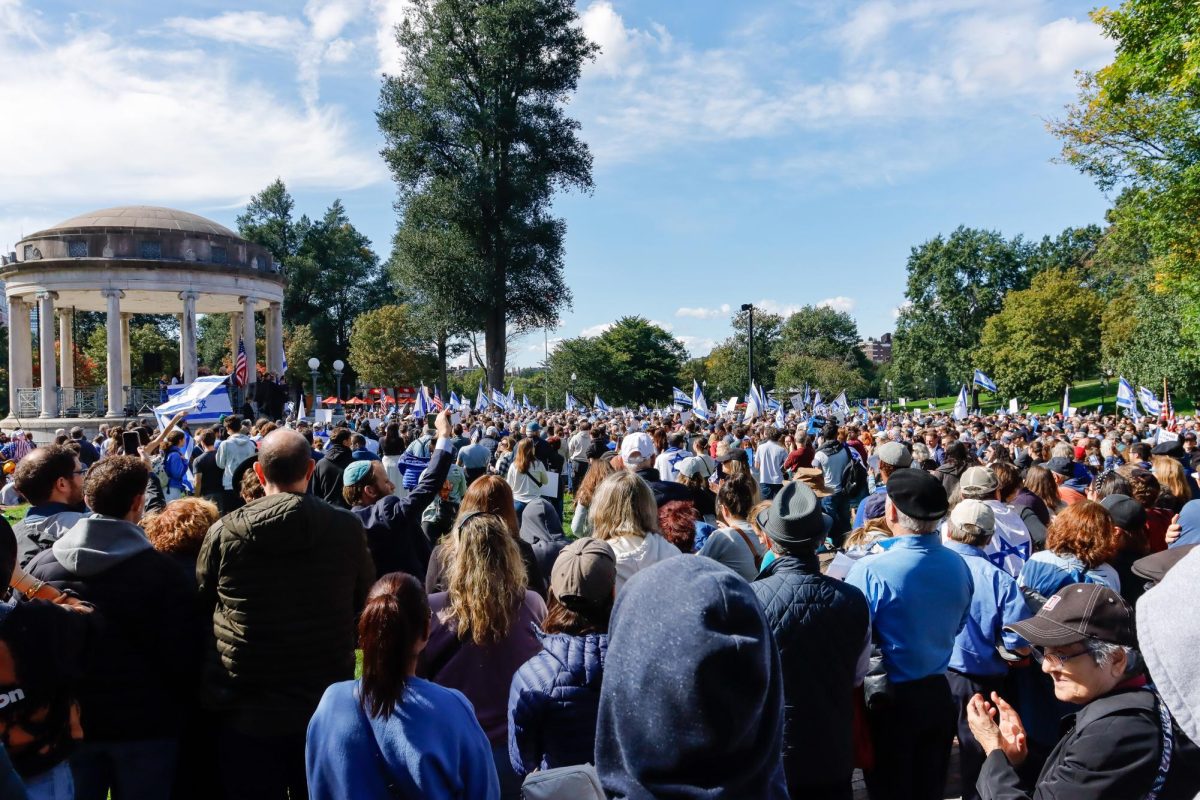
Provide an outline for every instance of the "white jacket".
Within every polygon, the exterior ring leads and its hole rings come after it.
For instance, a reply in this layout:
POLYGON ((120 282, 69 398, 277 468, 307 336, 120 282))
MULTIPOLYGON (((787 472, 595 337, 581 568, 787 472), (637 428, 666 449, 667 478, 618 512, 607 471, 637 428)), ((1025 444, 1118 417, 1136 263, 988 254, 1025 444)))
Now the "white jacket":
POLYGON ((620 591, 626 581, 633 575, 643 569, 668 558, 681 555, 681 551, 658 533, 650 533, 645 536, 623 536, 613 539, 607 540, 616 555, 616 591, 620 591))

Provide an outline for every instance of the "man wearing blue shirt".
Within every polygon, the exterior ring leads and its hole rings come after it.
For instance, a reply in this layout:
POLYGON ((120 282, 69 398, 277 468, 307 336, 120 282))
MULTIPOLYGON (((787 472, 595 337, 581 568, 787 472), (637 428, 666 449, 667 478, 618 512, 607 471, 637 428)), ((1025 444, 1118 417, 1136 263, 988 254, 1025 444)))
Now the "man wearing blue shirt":
POLYGON ((967 622, 956 638, 947 676, 958 713, 957 729, 960 746, 960 771, 963 800, 977 800, 976 782, 986 757, 966 722, 966 707, 971 697, 978 693, 989 699, 992 692, 1002 692, 1009 666, 996 648, 1000 646, 1013 653, 1024 654, 1029 652, 1028 644, 1017 635, 1004 628, 1031 616, 1015 579, 992 562, 984 550, 995 532, 994 511, 985 501, 966 499, 957 504, 950 517, 947 547, 961 556, 971 573, 973 589, 967 622))
POLYGON ((947 496, 940 481, 922 469, 898 469, 890 476, 884 516, 896 539, 885 552, 860 559, 845 579, 864 593, 871 611, 873 636, 879 647, 891 689, 890 696, 869 701, 868 713, 875 754, 875 767, 865 775, 871 800, 941 800, 955 727, 956 713, 946 675, 958 633, 966 623, 973 589, 971 574, 960 556, 942 545, 936 530, 948 509, 947 496))

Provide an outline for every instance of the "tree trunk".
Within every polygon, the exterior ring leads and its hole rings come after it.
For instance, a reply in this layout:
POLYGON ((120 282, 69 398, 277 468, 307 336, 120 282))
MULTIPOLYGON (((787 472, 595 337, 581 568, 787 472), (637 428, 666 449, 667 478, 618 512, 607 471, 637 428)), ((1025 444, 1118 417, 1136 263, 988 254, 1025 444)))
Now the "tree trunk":
POLYGON ((488 314, 485 324, 485 349, 487 360, 487 377, 491 387, 499 390, 503 390, 507 348, 505 313, 503 309, 492 309, 488 314))
POLYGON ((448 399, 449 395, 447 372, 447 337, 445 333, 440 332, 437 341, 437 346, 439 369, 440 387, 444 393, 444 397, 448 399))

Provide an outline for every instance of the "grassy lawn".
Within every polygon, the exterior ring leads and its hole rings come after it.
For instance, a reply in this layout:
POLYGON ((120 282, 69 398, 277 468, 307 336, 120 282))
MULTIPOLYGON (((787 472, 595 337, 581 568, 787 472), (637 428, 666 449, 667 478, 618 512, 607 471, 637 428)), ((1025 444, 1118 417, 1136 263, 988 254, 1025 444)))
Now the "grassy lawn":
MULTIPOLYGON (((1070 396, 1071 405, 1080 410, 1093 410, 1103 402, 1106 412, 1111 413, 1115 408, 1115 395, 1117 383, 1115 379, 1108 381, 1103 391, 1099 379, 1083 381, 1071 387, 1070 396)), ((995 397, 988 392, 980 390, 980 404, 985 413, 992 413, 1002 405, 1006 406, 1008 398, 1004 396, 995 397)), ((1062 399, 1060 395, 1052 399, 1030 403, 1030 410, 1035 413, 1043 414, 1061 410, 1062 399)), ((935 407, 940 411, 949 411, 953 409, 957 395, 934 398, 935 407)), ((1184 398, 1178 397, 1173 399, 1177 413, 1190 415, 1195 412, 1192 403, 1184 398)), ((925 397, 909 399, 909 408, 926 409, 927 400, 925 397)), ((1157 393, 1161 393, 1161 387, 1157 387, 1157 393)))
POLYGON ((10 524, 22 521, 29 507, 27 503, 22 505, 7 507, 2 512, 4 517, 8 520, 10 524))

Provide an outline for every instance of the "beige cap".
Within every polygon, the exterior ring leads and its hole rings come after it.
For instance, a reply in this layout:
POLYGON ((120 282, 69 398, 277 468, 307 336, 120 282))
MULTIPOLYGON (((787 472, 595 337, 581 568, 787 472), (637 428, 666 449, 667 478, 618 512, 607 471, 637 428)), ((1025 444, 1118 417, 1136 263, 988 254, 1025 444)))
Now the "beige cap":
POLYGON ((973 499, 967 499, 961 501, 952 511, 950 515, 951 523, 956 526, 967 524, 974 525, 986 532, 990 533, 994 532, 995 524, 994 511, 984 501, 973 499))
POLYGON ((959 484, 960 490, 972 489, 991 494, 998 490, 998 482, 995 476, 988 468, 980 466, 967 468, 961 476, 959 484))
POLYGON ((565 602, 575 598, 599 606, 613 598, 616 576, 615 553, 607 542, 587 537, 576 540, 565 547, 559 554, 551 570, 550 588, 556 597, 565 602))

